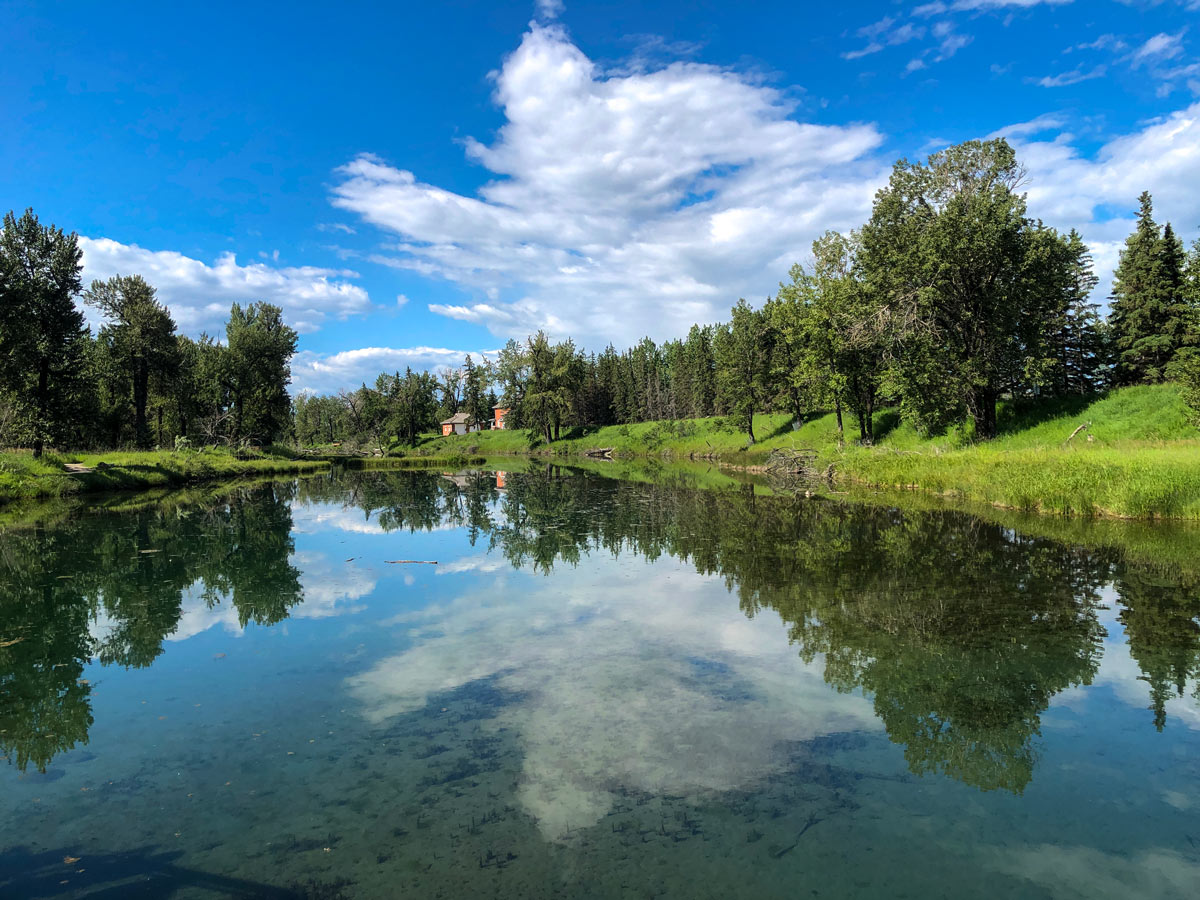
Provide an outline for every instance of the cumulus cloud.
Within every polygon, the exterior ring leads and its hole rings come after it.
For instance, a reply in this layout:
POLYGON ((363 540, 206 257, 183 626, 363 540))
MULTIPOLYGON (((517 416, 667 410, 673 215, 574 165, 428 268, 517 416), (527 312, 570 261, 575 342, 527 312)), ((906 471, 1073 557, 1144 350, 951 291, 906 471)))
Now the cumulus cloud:
POLYGON ((344 388, 351 389, 363 383, 372 384, 381 372, 402 372, 410 366, 415 370, 427 370, 461 365, 469 352, 476 361, 484 357, 494 357, 497 351, 464 350, 419 346, 407 348, 371 347, 343 351, 331 354, 303 351, 297 353, 292 362, 292 391, 299 393, 333 393, 344 388))
MULTIPOLYGON (((349 280, 357 277, 357 272, 313 267, 279 267, 261 263, 239 264, 232 253, 222 254, 212 265, 174 251, 155 251, 105 238, 81 238, 85 284, 116 275, 139 274, 157 288, 159 300, 168 306, 182 333, 195 335, 203 331, 218 333, 226 321, 232 304, 263 300, 282 307, 287 322, 302 333, 316 331, 329 316, 343 316, 366 312, 371 305, 366 291, 349 280)), ((100 322, 98 314, 88 309, 93 327, 100 322)))
MULTIPOLYGON (((604 70, 586 57, 557 26, 533 25, 495 77, 495 97, 507 120, 491 144, 467 140, 467 154, 494 177, 471 196, 444 189, 371 155, 362 155, 340 168, 331 202, 396 237, 374 261, 454 282, 474 297, 430 306, 439 315, 486 327, 499 336, 522 336, 539 328, 595 346, 630 343, 646 333, 660 339, 681 334, 693 323, 720 320, 739 295, 756 302, 771 292, 791 263, 806 258, 811 240, 827 228, 844 229, 862 224, 889 167, 877 152, 884 138, 872 124, 829 126, 802 123, 780 92, 743 73, 687 62, 639 71, 604 70)), ((1038 118, 1038 130, 1009 131, 1030 169, 1031 211, 1056 228, 1078 227, 1093 245, 1104 290, 1130 221, 1108 210, 1129 208, 1143 188, 1156 193, 1162 212, 1184 231, 1200 218, 1196 199, 1197 107, 1192 106, 1084 153, 1060 116, 1038 118)), ((337 358, 308 358, 313 383, 333 366, 349 370, 365 353, 395 353, 402 364, 436 364, 432 353, 461 355, 460 351, 362 350, 337 358)), ((928 26, 934 45, 908 65, 911 72, 954 52, 964 38, 947 19, 928 26)), ((1041 80, 1048 87, 1099 76, 1099 72, 1083 68, 1041 80)), ((886 19, 869 26, 864 38, 891 32, 896 23, 886 19)), ((358 368, 364 378, 396 363, 358 368)))
POLYGON ((739 296, 761 299, 825 228, 846 228, 861 223, 887 170, 871 155, 883 139, 873 125, 816 125, 798 121, 786 96, 752 76, 714 66, 681 61, 650 71, 607 71, 588 59, 560 27, 534 24, 495 77, 495 97, 507 120, 491 145, 468 139, 467 154, 495 176, 472 197, 428 184, 372 155, 362 155, 340 169, 331 202, 400 237, 377 261, 452 281, 478 296, 473 303, 436 305, 435 313, 484 325, 497 335, 523 335, 540 327, 590 343, 629 343, 649 331, 660 337, 682 334, 692 323, 720 319, 739 296))
POLYGON ((1200 196, 1191 188, 1200 181, 1200 102, 1149 123, 1137 131, 1108 140, 1093 156, 1085 157, 1065 132, 1032 141, 1026 133, 1009 132, 1010 138, 1029 171, 1028 192, 1030 213, 1061 229, 1077 227, 1091 245, 1102 281, 1096 296, 1106 297, 1120 248, 1133 225, 1139 193, 1148 189, 1154 196, 1158 221, 1172 221, 1183 236, 1191 236, 1200 217, 1200 196), (1111 215, 1113 209, 1128 210, 1125 215, 1111 215))

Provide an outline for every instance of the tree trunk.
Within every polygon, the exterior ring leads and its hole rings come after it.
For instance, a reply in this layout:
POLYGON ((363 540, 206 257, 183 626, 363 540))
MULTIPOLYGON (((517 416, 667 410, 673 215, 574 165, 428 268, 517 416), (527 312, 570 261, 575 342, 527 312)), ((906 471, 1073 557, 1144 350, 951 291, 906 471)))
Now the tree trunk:
POLYGON ((835 406, 838 434, 840 439, 844 432, 842 408, 840 398, 835 398, 835 406))
POLYGON ((33 444, 33 455, 35 459, 42 457, 44 450, 44 426, 47 415, 48 402, 49 365, 46 359, 42 358, 39 362, 37 397, 38 420, 35 426, 37 430, 33 444))
POLYGON ((148 368, 144 360, 139 359, 134 361, 133 374, 133 398, 135 410, 135 443, 139 449, 147 449, 149 444, 149 437, 146 414, 148 387, 148 368))
POLYGON ((756 442, 753 430, 753 411, 751 411, 748 416, 747 421, 747 431, 750 444, 754 444, 756 442))
POLYGON ((996 391, 986 388, 973 388, 968 397, 968 406, 975 424, 975 430, 976 436, 985 439, 995 438, 997 428, 996 410, 997 396, 996 391))

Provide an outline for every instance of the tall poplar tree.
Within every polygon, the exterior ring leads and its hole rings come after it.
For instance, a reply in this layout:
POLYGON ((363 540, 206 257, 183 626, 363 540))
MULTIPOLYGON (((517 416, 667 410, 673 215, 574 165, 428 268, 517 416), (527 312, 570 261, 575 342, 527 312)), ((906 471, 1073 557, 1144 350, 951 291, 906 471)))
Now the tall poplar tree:
POLYGON ((11 211, 5 215, 0 240, 0 394, 14 412, 13 437, 32 446, 36 458, 41 456, 46 445, 61 440, 69 434, 84 385, 88 334, 82 315, 73 302, 81 287, 82 255, 76 235, 41 223, 30 208, 18 220, 11 211))
POLYGON ((150 436, 147 421, 147 409, 151 376, 164 374, 175 367, 178 360, 175 324, 168 311, 156 298, 156 291, 139 275, 114 277, 106 281, 95 281, 85 296, 86 302, 102 311, 111 321, 102 330, 102 336, 110 340, 113 353, 126 371, 132 390, 135 441, 140 448, 150 447, 150 436))
POLYGON ((773 336, 764 312, 752 309, 743 298, 731 310, 731 321, 717 329, 713 342, 718 391, 724 408, 746 431, 751 445, 756 441, 753 429, 753 416, 756 410, 760 410, 769 391, 773 336))

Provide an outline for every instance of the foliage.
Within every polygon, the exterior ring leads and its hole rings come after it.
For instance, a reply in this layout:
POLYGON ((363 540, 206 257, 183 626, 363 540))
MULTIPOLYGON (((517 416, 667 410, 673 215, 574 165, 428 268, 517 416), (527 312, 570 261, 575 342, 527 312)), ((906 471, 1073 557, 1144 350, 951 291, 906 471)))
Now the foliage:
POLYGON ((132 390, 134 442, 139 448, 146 449, 151 443, 147 420, 147 409, 151 376, 164 379, 177 366, 178 356, 174 322, 166 308, 157 301, 155 290, 140 276, 114 276, 107 281, 95 281, 85 296, 86 302, 100 310, 111 322, 102 328, 96 342, 104 348, 104 355, 122 368, 132 390))
POLYGON ((1116 379, 1119 384, 1154 383, 1164 380, 1176 355, 1184 349, 1200 346, 1200 305, 1189 282, 1196 274, 1188 272, 1182 244, 1169 223, 1162 230, 1154 220, 1152 198, 1148 192, 1139 196, 1140 209, 1135 230, 1128 238, 1115 273, 1109 326, 1116 359, 1116 379))
POLYGON ((0 400, 6 408, 7 440, 28 444, 39 457, 46 446, 69 438, 81 404, 88 337, 82 314, 73 302, 80 289, 82 255, 75 233, 67 234, 53 226, 43 226, 29 208, 18 220, 11 211, 5 217, 0 239, 0 400))

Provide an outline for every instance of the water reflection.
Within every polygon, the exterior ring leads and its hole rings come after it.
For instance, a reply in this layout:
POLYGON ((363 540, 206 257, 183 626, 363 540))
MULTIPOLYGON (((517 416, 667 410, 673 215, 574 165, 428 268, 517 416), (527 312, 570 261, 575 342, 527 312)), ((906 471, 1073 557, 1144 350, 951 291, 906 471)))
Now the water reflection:
POLYGON ((294 551, 293 532, 321 527, 368 534, 461 529, 474 553, 438 568, 440 578, 470 572, 496 579, 512 568, 546 575, 589 557, 621 564, 513 595, 488 588, 396 619, 414 635, 410 650, 368 664, 348 685, 377 722, 421 708, 436 693, 482 681, 521 699, 496 717, 526 741, 522 800, 548 836, 596 819, 628 788, 673 793, 739 790, 793 762, 786 749, 817 736, 882 727, 903 750, 910 773, 942 773, 974 787, 1021 793, 1034 778, 1042 717, 1056 694, 1093 683, 1106 639, 1100 613, 1111 596, 1146 688, 1147 724, 1163 729, 1172 699, 1197 696, 1194 682, 1200 670, 1200 577, 1178 567, 1129 562, 1117 547, 1061 543, 960 514, 756 495, 753 489, 699 490, 666 481, 640 484, 549 467, 522 472, 453 474, 362 472, 240 489, 210 501, 160 504, 129 512, 85 515, 5 533, 0 560, 0 748, 18 767, 43 769, 55 755, 85 741, 93 716, 84 665, 150 666, 167 640, 194 631, 193 612, 224 611, 230 623, 272 625, 291 615, 327 616, 376 589, 376 577, 352 563, 294 551), (645 563, 667 557, 693 572, 685 592, 645 563), (746 615, 740 624, 707 629, 731 592, 746 615), (782 624, 789 644, 770 643, 782 624), (810 666, 797 675, 796 654, 810 666))
POLYGON ((299 571, 289 559, 292 549, 290 501, 295 487, 289 482, 236 490, 200 504, 189 500, 147 506, 133 511, 72 516, 52 524, 7 530, 0 545, 0 750, 22 770, 32 767, 42 771, 56 754, 86 742, 92 721, 89 683, 82 678, 84 665, 95 658, 103 665, 146 668, 163 652, 164 641, 179 629, 186 599, 194 596, 204 609, 231 606, 240 625, 277 623, 302 599, 299 571))

